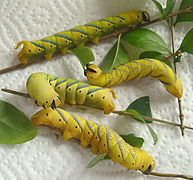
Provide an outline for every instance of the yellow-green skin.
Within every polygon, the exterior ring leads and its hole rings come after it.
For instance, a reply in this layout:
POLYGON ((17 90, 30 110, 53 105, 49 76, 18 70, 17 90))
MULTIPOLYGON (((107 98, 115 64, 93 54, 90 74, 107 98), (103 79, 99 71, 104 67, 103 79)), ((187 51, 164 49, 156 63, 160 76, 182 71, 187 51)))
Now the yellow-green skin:
POLYGON ((80 46, 91 40, 94 44, 98 44, 99 38, 104 35, 111 33, 116 30, 124 28, 129 28, 130 26, 139 24, 145 21, 149 21, 149 15, 144 11, 131 11, 119 14, 116 16, 108 17, 101 19, 97 21, 93 21, 81 26, 77 26, 66 31, 59 32, 51 36, 46 37, 40 40, 32 41, 20 41, 15 47, 16 50, 19 46, 23 44, 23 48, 17 57, 21 63, 26 63, 31 58, 35 57, 44 56, 47 60, 51 59, 54 53, 59 52, 65 54, 67 53, 67 49, 76 46, 80 46))
POLYGON ((57 78, 56 76, 51 75, 42 72, 31 74, 27 81, 26 86, 28 92, 31 98, 35 101, 38 106, 42 106, 45 108, 51 107, 54 108, 64 104, 65 102, 71 104, 84 104, 99 107, 103 109, 105 114, 108 114, 114 110, 115 106, 112 99, 111 94, 111 92, 113 97, 115 100, 116 96, 113 90, 108 88, 103 88, 96 86, 92 86, 87 83, 80 82, 76 80, 72 79, 57 78))
POLYGON ((32 120, 32 124, 36 126, 43 125, 54 127, 64 131, 63 135, 64 141, 68 140, 72 138, 79 138, 81 142, 81 147, 85 148, 89 145, 91 145, 91 152, 94 154, 101 154, 106 153, 112 160, 112 161, 116 162, 129 169, 133 169, 148 173, 152 171, 155 165, 155 162, 151 156, 146 152, 137 147, 133 147, 125 142, 116 132, 109 128, 101 124, 94 122, 90 120, 85 120, 77 115, 71 115, 65 111, 61 109, 57 108, 53 110, 52 108, 47 108, 40 111, 33 115, 31 119, 32 120))
POLYGON ((122 82, 135 79, 138 79, 142 77, 146 77, 150 76, 156 78, 161 82, 162 82, 168 92, 178 98, 181 98, 183 94, 183 87, 181 82, 177 76, 170 67, 163 62, 160 61, 155 59, 142 59, 138 60, 134 60, 116 67, 109 73, 103 73, 99 67, 93 64, 87 66, 87 71, 86 69, 85 74, 90 84, 99 86, 104 87, 109 87, 118 85, 122 82))

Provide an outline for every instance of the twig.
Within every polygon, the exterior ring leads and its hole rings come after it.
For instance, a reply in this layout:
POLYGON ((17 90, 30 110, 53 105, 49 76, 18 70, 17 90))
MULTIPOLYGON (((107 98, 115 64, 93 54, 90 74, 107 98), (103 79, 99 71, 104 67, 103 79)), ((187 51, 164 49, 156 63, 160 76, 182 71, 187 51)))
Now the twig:
MULTIPOLYGON (((172 17, 179 15, 179 14, 190 13, 193 8, 193 6, 191 7, 186 7, 182 10, 179 11, 175 13, 171 13, 171 14, 163 18, 158 18, 153 20, 146 23, 141 24, 130 28, 129 29, 125 29, 114 32, 112 34, 106 35, 101 37, 100 40, 101 41, 114 37, 116 37, 121 33, 125 33, 129 31, 130 30, 134 30, 138 28, 147 26, 154 23, 159 22, 172 17)), ((0 74, 6 73, 11 71, 16 70, 20 68, 24 68, 32 64, 34 64, 43 60, 44 59, 37 59, 31 60, 27 63, 25 65, 21 63, 17 64, 18 65, 11 66, 7 68, 0 70, 0 74)), ((58 54, 53 55, 55 56, 58 54)))
MULTIPOLYGON (((182 136, 184 135, 184 124, 183 126, 184 122, 184 116, 182 110, 182 108, 181 99, 178 98, 179 115, 181 126, 180 125, 182 136)), ((174 32, 173 28, 174 28, 173 22, 173 18, 171 18, 171 26, 168 28, 170 28, 171 36, 172 49, 173 55, 175 51, 174 42, 174 32)), ((177 69, 175 61, 175 57, 173 57, 174 70, 177 75, 177 69)))
POLYGON ((190 178, 185 175, 179 174, 166 174, 154 172, 153 172, 146 174, 147 173, 143 173, 146 175, 150 175, 162 177, 174 177, 186 179, 190 178))
POLYGON ((160 60, 164 62, 170 59, 175 58, 181 55, 183 53, 180 51, 181 50, 177 51, 173 54, 163 59, 160 60))
MULTIPOLYGON (((149 120, 150 120, 166 124, 174 126, 176 126, 180 127, 181 125, 179 124, 164 120, 153 118, 145 116, 142 116, 142 118, 149 120)), ((22 96, 23 97, 30 98, 29 94, 16 91, 11 90, 6 88, 3 88, 2 91, 16 95, 22 96)), ((126 115, 132 117, 134 116, 130 113, 125 111, 121 111, 115 110, 112 112, 119 115, 126 115)), ((85 105, 76 105, 76 107, 80 107, 95 108, 93 107, 85 105)), ((193 130, 193 127, 185 126, 184 125, 184 129, 186 129, 193 130)), ((94 107, 96 108, 98 107, 94 107)), ((99 107, 98 109, 100 109, 99 107)))

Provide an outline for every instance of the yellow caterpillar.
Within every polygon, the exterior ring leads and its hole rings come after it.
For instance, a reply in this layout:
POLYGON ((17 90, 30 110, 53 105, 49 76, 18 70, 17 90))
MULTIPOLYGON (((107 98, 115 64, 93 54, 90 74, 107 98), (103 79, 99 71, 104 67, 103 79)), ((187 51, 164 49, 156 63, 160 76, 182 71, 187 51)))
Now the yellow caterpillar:
POLYGON ((143 11, 131 11, 119 14, 116 16, 108 17, 101 19, 97 21, 93 21, 81 26, 77 26, 69 30, 63 31, 36 41, 20 41, 15 47, 16 50, 19 46, 23 44, 23 48, 17 57, 21 63, 26 63, 31 58, 35 57, 44 56, 47 60, 51 59, 54 53, 59 52, 66 54, 68 48, 83 45, 87 42, 91 40, 94 44, 98 44, 99 38, 105 34, 109 34, 116 30, 124 28, 128 28, 134 25, 140 24, 144 21, 149 21, 149 16, 147 12, 143 11))
POLYGON ((72 138, 79 138, 81 142, 81 147, 85 148, 89 145, 91 145, 91 152, 94 154, 101 154, 106 153, 112 160, 112 161, 116 162, 129 169, 139 170, 143 172, 148 173, 152 171, 155 165, 155 162, 151 156, 146 152, 137 147, 133 147, 125 142, 116 132, 111 129, 106 127, 103 125, 89 120, 85 120, 77 115, 70 115, 65 111, 61 109, 57 108, 53 110, 52 108, 49 108, 38 111, 31 119, 34 126, 43 125, 54 127, 64 131, 63 135, 64 141, 68 140, 72 138))
POLYGON ((112 93, 114 100, 116 97, 115 92, 111 89, 107 88, 103 88, 96 86, 92 86, 87 83, 81 82, 78 81, 74 79, 70 79, 58 78, 55 76, 40 72, 41 73, 35 73, 31 75, 30 76, 27 81, 26 86, 28 92, 30 96, 35 102, 38 106, 42 106, 45 108, 50 107, 55 108, 59 106, 64 104, 64 102, 71 104, 84 104, 96 106, 104 109, 104 113, 108 114, 114 110, 115 106, 111 97, 111 93, 112 93))
POLYGON ((168 92, 177 97, 177 98, 181 98, 183 93, 183 87, 181 82, 177 76, 170 67, 163 62, 153 59, 141 59, 139 60, 134 60, 116 67, 109 73, 103 73, 101 69, 97 66, 93 64, 87 65, 87 69, 85 71, 85 75, 86 75, 89 82, 91 84, 103 87, 109 87, 113 86, 118 85, 122 82, 135 79, 138 79, 142 77, 146 77, 151 76, 158 79, 159 81, 163 83, 168 92))

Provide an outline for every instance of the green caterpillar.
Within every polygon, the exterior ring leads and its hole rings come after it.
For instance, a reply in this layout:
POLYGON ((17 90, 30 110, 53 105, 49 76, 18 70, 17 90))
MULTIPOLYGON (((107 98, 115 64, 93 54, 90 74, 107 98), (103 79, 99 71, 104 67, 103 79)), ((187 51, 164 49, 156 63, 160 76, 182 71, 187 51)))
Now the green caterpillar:
POLYGON ((129 169, 139 170, 145 173, 148 173, 152 171, 155 165, 155 162, 151 156, 146 152, 137 147, 133 147, 125 142, 116 132, 111 129, 106 127, 103 125, 89 120, 85 120, 77 115, 70 115, 65 111, 61 109, 57 108, 53 110, 52 108, 48 108, 39 111, 31 118, 33 125, 37 126, 40 125, 44 125, 54 127, 64 131, 63 135, 64 141, 68 140, 72 138, 79 138, 81 141, 81 147, 86 148, 90 143, 91 147, 91 152, 94 154, 101 154, 105 153, 114 161, 129 169))
POLYGON ((141 59, 139 60, 134 60, 116 67, 116 68, 111 71, 113 72, 107 73, 103 73, 101 69, 97 66, 93 64, 91 64, 87 65, 87 69, 85 70, 85 74, 90 84, 99 86, 104 87, 109 87, 118 85, 122 82, 135 79, 138 79, 142 77, 146 77, 151 76, 158 79, 166 87, 167 91, 173 95, 178 98, 181 98, 183 93, 183 87, 181 82, 177 76, 170 67, 165 64, 165 63, 155 59, 141 59))
POLYGON ((67 49, 76 46, 80 46, 91 40, 94 44, 98 44, 99 38, 104 35, 111 33, 116 30, 124 28, 129 28, 130 26, 139 24, 150 19, 148 13, 144 11, 131 11, 119 14, 116 16, 108 17, 101 19, 97 21, 93 21, 81 26, 77 26, 66 31, 59 32, 51 36, 46 37, 40 40, 32 41, 20 41, 15 47, 16 50, 19 46, 23 44, 23 48, 17 57, 21 63, 26 63, 31 58, 35 57, 44 56, 47 60, 51 59, 54 53, 59 52, 65 54, 67 53, 67 49))
POLYGON ((31 75, 30 76, 27 81, 26 86, 28 92, 30 96, 35 102, 38 106, 42 106, 46 108, 50 107, 55 108, 59 106, 64 104, 64 102, 66 102, 70 104, 83 104, 92 105, 98 107, 103 108, 105 114, 108 114, 114 110, 115 106, 111 97, 111 92, 114 99, 116 98, 115 92, 111 89, 107 88, 103 88, 96 86, 92 86, 87 83, 76 81, 78 80, 70 79, 58 78, 55 76, 40 72, 41 73, 35 73, 31 75))

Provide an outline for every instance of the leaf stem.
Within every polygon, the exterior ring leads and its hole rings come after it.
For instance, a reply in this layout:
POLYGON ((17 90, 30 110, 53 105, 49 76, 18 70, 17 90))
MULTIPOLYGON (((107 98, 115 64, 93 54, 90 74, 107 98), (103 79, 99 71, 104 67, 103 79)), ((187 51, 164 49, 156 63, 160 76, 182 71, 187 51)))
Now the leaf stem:
MULTIPOLYGON (((150 120, 157 122, 158 122, 174 126, 176 126, 180 127, 181 125, 179 124, 164 120, 153 118, 145 116, 141 116, 142 118, 150 120)), ((0 89, 4 92, 10 93, 16 95, 28 98, 30 98, 30 97, 28 93, 24 93, 12 90, 6 88, 2 88, 4 89, 0 89)), ((121 111, 115 110, 112 112, 119 115, 126 115, 132 117, 134 116, 130 113, 125 111, 121 111)), ((76 105, 76 107, 82 107, 93 108, 93 107, 85 105, 76 105)), ((184 125, 184 129, 186 129, 193 130, 193 127, 185 126, 184 125)), ((99 107, 98 109, 100 109, 99 107)))
MULTIPOLYGON (((179 111, 179 115, 181 126, 180 125, 182 136, 184 135, 184 116, 182 110, 181 98, 180 100, 178 97, 178 105, 179 111)), ((175 45, 174 38, 174 29, 173 18, 171 18, 171 26, 169 26, 169 27, 171 33, 171 37, 172 51, 173 55, 175 52, 175 47, 174 43, 175 45)), ((177 67, 175 61, 175 55, 173 58, 174 70, 177 75, 177 67)))
POLYGON ((189 177, 185 175, 181 174, 165 174, 156 172, 152 172, 147 174, 145 173, 143 174, 148 175, 150 175, 162 177, 175 177, 179 178, 188 179, 189 177))
MULTIPOLYGON (((100 39, 100 41, 108 39, 113 37, 117 37, 119 34, 128 32, 129 30, 133 30, 138 28, 147 26, 154 23, 162 21, 166 19, 168 19, 172 17, 176 16, 180 14, 189 13, 192 11, 193 7, 193 6, 189 7, 186 7, 182 10, 179 11, 175 13, 171 13, 171 14, 163 18, 158 18, 153 20, 146 23, 141 24, 136 26, 134 26, 128 29, 125 29, 119 30, 108 35, 102 36, 100 39)), ((39 62, 43 60, 42 58, 38 58, 36 59, 30 60, 28 63, 24 64, 20 63, 0 70, 0 74, 2 74, 15 70, 22 68, 26 68, 28 66, 39 62)), ((60 53, 57 53, 53 56, 55 56, 60 53)))

